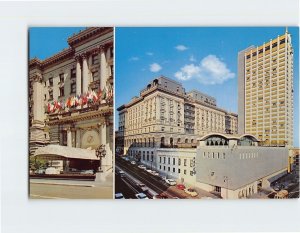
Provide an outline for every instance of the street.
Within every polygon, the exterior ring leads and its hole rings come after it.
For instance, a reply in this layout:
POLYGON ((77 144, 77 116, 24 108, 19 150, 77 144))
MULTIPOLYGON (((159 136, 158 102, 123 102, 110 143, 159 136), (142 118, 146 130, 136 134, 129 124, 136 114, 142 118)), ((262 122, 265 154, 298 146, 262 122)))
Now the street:
POLYGON ((112 174, 107 176, 106 180, 102 181, 87 181, 65 180, 61 180, 39 179, 30 179, 30 183, 29 185, 30 191, 29 195, 30 199, 113 199, 113 195, 112 174))
POLYGON ((143 191, 137 186, 137 183, 142 183, 146 185, 150 190, 146 193, 149 198, 153 198, 153 196, 158 194, 162 194, 167 197, 173 199, 177 198, 182 199, 198 199, 205 196, 209 196, 215 199, 214 195, 207 193, 204 191, 198 192, 198 196, 192 197, 184 192, 183 190, 180 190, 174 186, 170 186, 163 181, 160 177, 156 176, 150 174, 146 171, 137 167, 137 165, 133 165, 129 162, 124 160, 119 157, 116 157, 116 166, 117 170, 122 170, 126 175, 122 177, 117 173, 115 178, 116 184, 115 189, 115 193, 122 193, 126 199, 129 198, 136 198, 135 195, 136 194, 143 191))

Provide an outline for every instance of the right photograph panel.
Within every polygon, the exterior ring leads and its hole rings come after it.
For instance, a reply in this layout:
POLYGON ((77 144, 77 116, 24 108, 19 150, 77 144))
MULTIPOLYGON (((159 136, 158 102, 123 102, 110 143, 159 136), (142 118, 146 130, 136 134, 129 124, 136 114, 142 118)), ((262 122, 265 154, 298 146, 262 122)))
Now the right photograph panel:
POLYGON ((158 27, 132 28, 115 28, 115 93, 115 199, 282 199, 299 197, 299 55, 299 27, 293 27, 158 27))

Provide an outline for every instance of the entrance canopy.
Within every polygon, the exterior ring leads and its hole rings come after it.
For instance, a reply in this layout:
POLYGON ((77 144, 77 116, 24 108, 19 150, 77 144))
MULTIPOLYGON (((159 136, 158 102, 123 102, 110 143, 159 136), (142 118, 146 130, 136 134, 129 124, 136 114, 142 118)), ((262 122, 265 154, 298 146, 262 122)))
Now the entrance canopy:
POLYGON ((77 148, 64 146, 56 145, 49 145, 47 146, 38 148, 35 152, 33 156, 37 156, 37 157, 49 160, 71 159, 75 159, 94 160, 100 160, 96 157, 95 150, 77 148))

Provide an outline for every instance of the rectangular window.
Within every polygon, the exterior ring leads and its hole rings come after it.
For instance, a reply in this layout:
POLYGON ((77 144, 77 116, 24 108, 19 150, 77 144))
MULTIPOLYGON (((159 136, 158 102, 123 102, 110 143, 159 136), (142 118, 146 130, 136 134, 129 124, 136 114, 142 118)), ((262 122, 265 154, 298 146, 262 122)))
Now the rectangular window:
POLYGON ((49 100, 53 100, 53 90, 50 90, 49 93, 49 100))
POLYGON ((184 170, 184 174, 186 175, 186 170, 184 170))
POLYGON ((175 158, 173 158, 173 165, 175 165, 175 158))
POLYGON ((170 158, 168 158, 168 164, 170 164, 170 158))
POLYGON ((76 70, 77 69, 73 68, 71 70, 71 79, 74 78, 76 78, 76 70))
POLYGON ((161 155, 159 158, 159 162, 161 163, 161 155))
POLYGON ((64 96, 64 87, 60 87, 59 90, 60 88, 60 97, 64 96))
POLYGON ((62 74, 59 74, 60 83, 63 83, 64 81, 64 73, 60 73, 62 74))
POLYGON ((178 173, 180 173, 180 169, 178 169, 178 173))
POLYGON ((193 176, 193 171, 190 171, 190 176, 193 176))
POLYGON ((51 78, 53 77, 49 78, 49 86, 53 86, 53 78, 51 78))
POLYGON ((168 167, 168 171, 170 171, 170 167, 168 167))
POLYGON ((92 63, 93 65, 98 64, 99 64, 99 58, 98 54, 93 54, 92 57, 92 63))
POLYGON ((166 162, 166 157, 164 157, 164 165, 166 162))
POLYGON ((92 71, 92 75, 93 81, 94 81, 98 80, 99 74, 99 72, 97 71, 93 72, 92 71))
POLYGON ((181 164, 181 160, 182 159, 178 158, 178 163, 179 167, 181 164))
POLYGON ((165 165, 163 170, 165 171, 165 165))
POLYGON ((184 159, 184 166, 187 166, 187 159, 184 159))
POLYGON ((74 83, 71 83, 71 94, 77 93, 76 92, 76 82, 72 82, 74 83))
POLYGON ((173 168, 173 172, 175 173, 175 168, 173 168))
POLYGON ((159 167, 160 171, 161 169, 161 164, 159 167))

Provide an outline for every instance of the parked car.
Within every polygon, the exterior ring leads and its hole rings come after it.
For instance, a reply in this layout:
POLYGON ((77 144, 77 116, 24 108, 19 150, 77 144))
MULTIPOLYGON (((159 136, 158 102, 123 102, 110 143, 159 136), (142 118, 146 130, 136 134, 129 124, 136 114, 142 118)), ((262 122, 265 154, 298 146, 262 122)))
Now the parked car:
POLYGON ((125 199, 122 193, 116 193, 115 195, 115 199, 125 199))
POLYGON ((39 169, 35 171, 35 174, 45 174, 46 169, 39 169))
POLYGON ((166 194, 163 193, 153 196, 153 199, 168 199, 168 196, 166 194))
POLYGON ((151 173, 155 176, 159 176, 160 174, 158 172, 154 171, 151 173))
POLYGON ((182 190, 186 189, 185 185, 181 184, 177 184, 176 187, 181 190, 182 190))
POLYGON ((137 198, 138 199, 149 199, 146 194, 143 193, 139 193, 135 195, 137 198))
POLYGON ((92 170, 85 170, 80 172, 82 173, 80 174, 94 174, 94 171, 92 170))
POLYGON ((149 169, 145 171, 149 172, 147 173, 152 173, 153 171, 149 169))
POLYGON ((137 184, 140 189, 144 192, 147 192, 148 190, 148 188, 145 184, 141 183, 139 184, 137 184))
POLYGON ((194 189, 190 188, 187 188, 183 191, 186 191, 184 192, 192 196, 193 197, 197 196, 198 194, 194 189))
POLYGON ((144 170, 146 170, 146 167, 143 165, 139 165, 138 167, 144 170))
POLYGON ((134 165, 137 163, 135 161, 131 161, 131 164, 134 165))
POLYGON ((172 186, 176 185, 176 181, 172 179, 165 179, 165 182, 170 185, 172 186))

